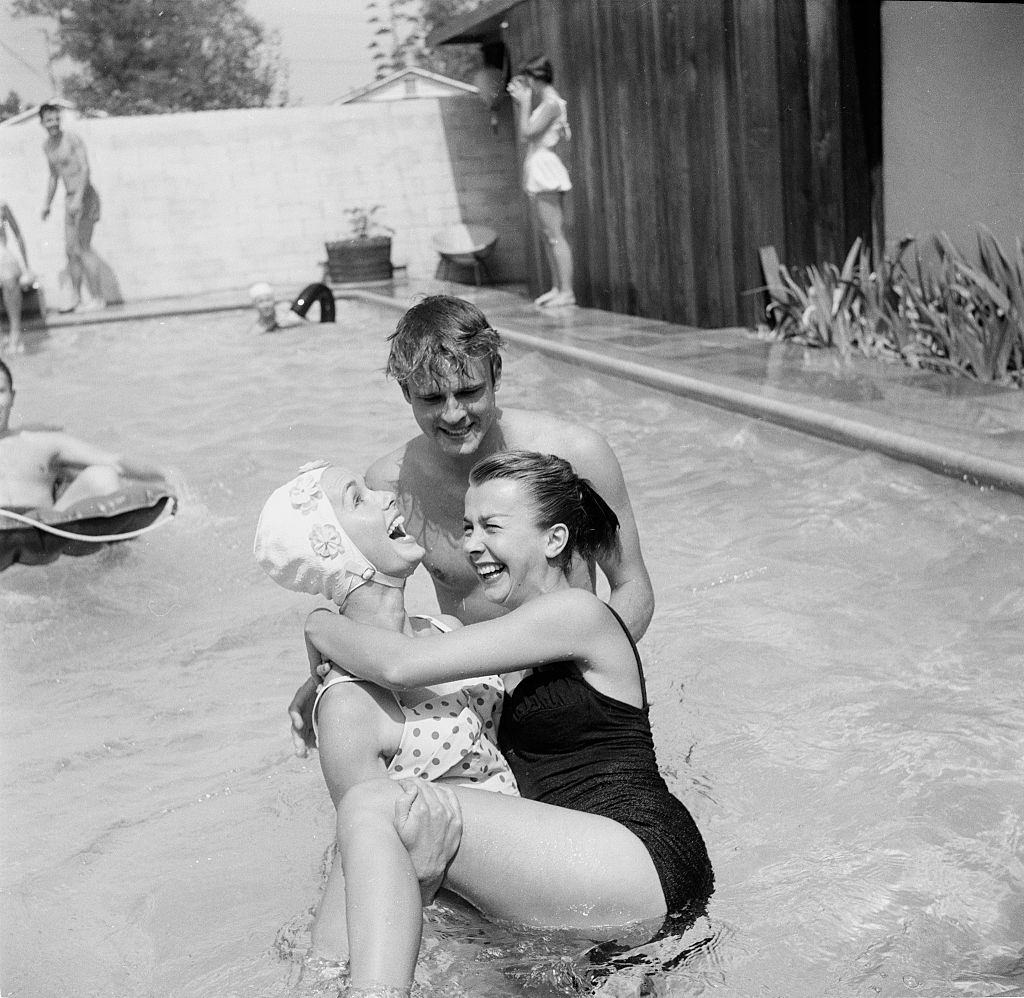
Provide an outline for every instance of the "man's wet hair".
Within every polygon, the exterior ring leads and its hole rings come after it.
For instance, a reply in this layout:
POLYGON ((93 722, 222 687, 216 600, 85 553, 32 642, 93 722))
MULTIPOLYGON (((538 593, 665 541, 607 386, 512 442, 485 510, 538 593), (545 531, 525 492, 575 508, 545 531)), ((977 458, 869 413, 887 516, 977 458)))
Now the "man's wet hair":
POLYGON ((38 107, 38 114, 40 121, 47 112, 54 111, 60 113, 62 110, 61 106, 53 103, 44 103, 38 107))
POLYGON ((405 389, 413 379, 442 382, 454 376, 467 376, 479 361, 488 362, 493 380, 500 371, 500 336, 477 307, 464 299, 446 295, 434 295, 425 298, 413 306, 403 315, 389 341, 391 345, 385 372, 405 389))

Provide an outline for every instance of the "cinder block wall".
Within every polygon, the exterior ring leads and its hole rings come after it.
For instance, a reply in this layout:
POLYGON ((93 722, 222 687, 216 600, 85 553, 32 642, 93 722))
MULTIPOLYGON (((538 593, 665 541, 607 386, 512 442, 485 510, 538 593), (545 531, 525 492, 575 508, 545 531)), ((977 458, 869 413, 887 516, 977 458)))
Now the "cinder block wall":
MULTIPOLYGON (((392 260, 414 278, 433 277, 438 259, 430 240, 436 230, 459 221, 492 225, 501 235, 491 268, 498 280, 524 280, 527 218, 519 181, 513 137, 507 121, 494 134, 487 111, 475 96, 303 108, 245 110, 64 121, 86 141, 93 178, 103 202, 93 246, 115 271, 126 301, 243 288, 257 279, 269 280, 284 291, 320 277, 325 242, 349 236, 346 207, 382 205, 378 218, 394 229, 392 260)), ((41 145, 46 135, 36 120, 0 129, 0 196, 11 204, 26 239, 31 262, 54 302, 59 270, 63 269, 63 185, 46 224, 39 219, 48 176, 41 145)))

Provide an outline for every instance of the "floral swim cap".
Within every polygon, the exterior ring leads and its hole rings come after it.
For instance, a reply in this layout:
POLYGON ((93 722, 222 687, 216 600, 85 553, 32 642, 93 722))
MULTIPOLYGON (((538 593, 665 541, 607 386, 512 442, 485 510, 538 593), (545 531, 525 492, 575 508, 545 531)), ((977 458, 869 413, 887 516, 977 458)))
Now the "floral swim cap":
POLYGON ((404 588, 405 580, 381 573, 363 555, 341 527, 331 503, 321 486, 321 479, 329 463, 322 461, 304 465, 298 476, 274 491, 264 505, 257 527, 253 551, 258 562, 271 578, 286 589, 322 596, 342 607, 350 594, 358 587, 371 581, 396 588, 404 588))

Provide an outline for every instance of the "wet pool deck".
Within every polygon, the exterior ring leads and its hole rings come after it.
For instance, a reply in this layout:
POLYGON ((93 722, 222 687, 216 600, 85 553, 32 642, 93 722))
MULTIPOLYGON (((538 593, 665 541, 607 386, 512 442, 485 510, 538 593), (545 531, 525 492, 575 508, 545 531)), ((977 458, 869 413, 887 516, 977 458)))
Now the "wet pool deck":
MULTIPOLYGON (((476 302, 509 343, 585 367, 858 448, 873 450, 950 476, 1024 495, 1024 392, 861 358, 842 360, 836 351, 810 350, 789 344, 767 342, 745 328, 703 329, 582 308, 548 310, 535 307, 520 288, 467 286, 433 282, 397 282, 373 287, 334 289, 339 302, 348 297, 372 301, 399 312, 425 293, 451 293, 476 302)), ((63 326, 249 307, 244 290, 194 298, 144 302, 101 310, 48 317, 48 328, 55 335, 63 326)))

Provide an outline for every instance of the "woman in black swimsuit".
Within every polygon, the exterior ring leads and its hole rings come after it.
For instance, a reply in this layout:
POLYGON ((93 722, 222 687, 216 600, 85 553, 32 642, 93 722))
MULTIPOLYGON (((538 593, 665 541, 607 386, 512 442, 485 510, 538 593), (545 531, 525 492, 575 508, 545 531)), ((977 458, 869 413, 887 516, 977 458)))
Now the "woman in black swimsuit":
MULTIPOLYGON (((444 884, 489 917, 538 927, 578 929, 595 939, 614 938, 626 926, 643 925, 654 935, 669 915, 699 911, 713 889, 713 874, 703 841, 688 811, 669 791, 657 769, 641 663, 629 633, 611 609, 590 592, 570 587, 565 570, 575 554, 586 558, 615 546, 618 520, 599 495, 560 458, 520 451, 495 454, 473 467, 465 505, 464 548, 489 598, 511 612, 420 643, 318 609, 307 618, 306 637, 313 653, 383 687, 398 689, 504 672, 508 690, 499 739, 524 796, 514 799, 462 788, 455 791, 463 816, 461 842, 447 869, 444 884)), ((339 846, 347 886, 351 974, 353 994, 403 994, 412 982, 422 926, 421 896, 410 856, 395 827, 395 804, 402 790, 394 781, 372 780, 353 787, 339 807, 339 846)))

